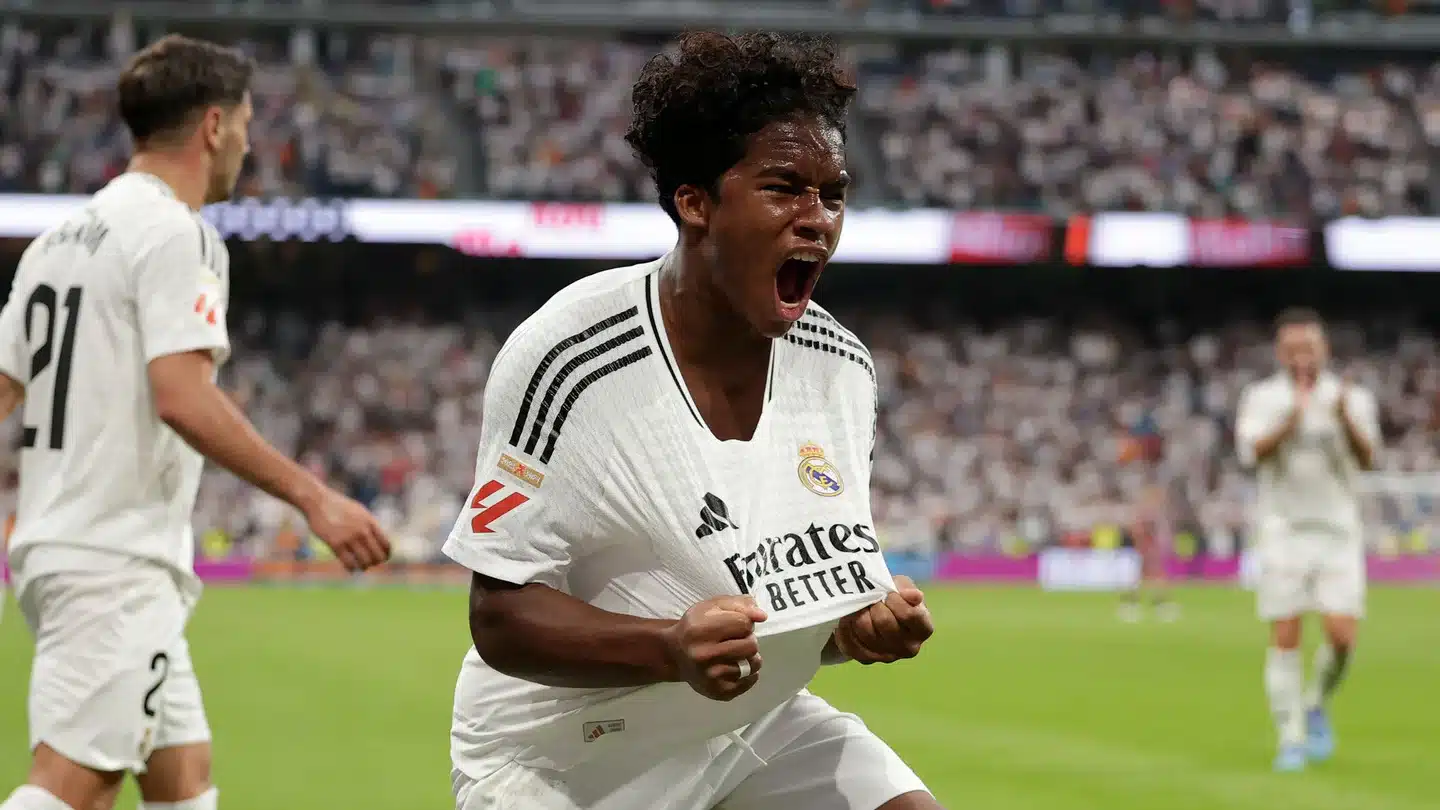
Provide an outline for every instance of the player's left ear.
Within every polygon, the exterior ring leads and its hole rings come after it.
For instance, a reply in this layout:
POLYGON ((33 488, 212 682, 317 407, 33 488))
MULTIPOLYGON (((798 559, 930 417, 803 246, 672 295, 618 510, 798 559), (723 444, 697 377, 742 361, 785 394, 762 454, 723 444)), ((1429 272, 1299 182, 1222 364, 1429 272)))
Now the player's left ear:
POLYGON ((209 106, 205 111, 200 123, 201 134, 207 147, 213 151, 218 150, 222 147, 224 139, 224 131, 228 122, 227 110, 220 106, 209 106))
POLYGON ((708 227, 713 205, 713 201, 710 191, 699 186, 687 184, 676 189, 674 196, 675 207, 682 224, 702 229, 708 227))

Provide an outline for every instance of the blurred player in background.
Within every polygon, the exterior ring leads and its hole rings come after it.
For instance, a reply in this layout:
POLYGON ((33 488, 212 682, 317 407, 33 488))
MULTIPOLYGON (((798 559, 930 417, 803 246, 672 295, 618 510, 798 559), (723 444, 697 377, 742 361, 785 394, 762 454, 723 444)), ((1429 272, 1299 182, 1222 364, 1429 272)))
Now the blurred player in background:
POLYGON ((1279 739, 1275 768, 1286 771, 1304 769, 1307 759, 1322 760, 1333 754, 1335 742, 1325 703, 1344 677, 1354 647, 1358 620, 1363 614, 1366 582, 1357 481, 1359 472, 1373 468, 1380 441, 1377 408, 1372 394, 1328 370, 1328 347, 1323 324, 1316 312, 1298 308, 1283 312, 1276 321, 1277 374, 1249 385, 1242 394, 1236 424, 1236 444, 1243 463, 1257 470, 1258 496, 1253 519, 1253 552, 1258 557, 1258 613, 1272 625, 1272 640, 1265 666, 1265 683, 1279 739), (1309 612, 1321 615, 1326 638, 1316 651, 1311 681, 1307 687, 1300 648, 1302 619, 1309 612))
POLYGON ((910 768, 864 725, 804 689, 823 663, 896 661, 916 654, 933 629, 919 589, 887 571, 874 529, 869 487, 876 414, 875 370, 866 347, 809 298, 840 237, 849 180, 844 155, 846 110, 855 90, 828 41, 771 34, 683 36, 677 54, 651 59, 636 83, 629 141, 654 175, 661 205, 679 228, 676 249, 655 262, 596 274, 560 292, 512 334, 495 360, 486 394, 475 490, 443 549, 473 571, 470 651, 458 681, 451 744, 457 807, 562 810, 936 810, 939 806, 910 768))
POLYGON ((1123 596, 1120 615, 1123 620, 1133 622, 1141 619, 1144 606, 1148 603, 1161 621, 1172 621, 1179 617, 1179 608, 1172 598, 1166 574, 1167 557, 1172 547, 1174 531, 1167 495, 1163 487, 1155 486, 1147 489, 1136 504, 1134 516, 1129 529, 1129 534, 1141 564, 1139 579, 1135 588, 1123 596))
POLYGON ((210 732, 183 630, 200 592, 190 520, 205 456, 304 512, 313 531, 353 570, 383 562, 389 545, 365 508, 331 489, 266 443, 213 380, 229 349, 225 320, 229 260, 224 241, 198 214, 203 205, 230 197, 248 147, 250 62, 233 51, 183 37, 167 37, 136 55, 118 80, 119 109, 136 145, 130 169, 97 193, 84 208, 34 240, 20 261, 8 302, 0 314, 0 413, 19 409, 24 421, 17 520, 10 550, 20 608, 37 640, 28 703, 32 762, 27 784, 13 791, 0 810, 104 810, 111 807, 125 772, 135 773, 146 810, 214 810, 218 795, 210 780, 210 732))

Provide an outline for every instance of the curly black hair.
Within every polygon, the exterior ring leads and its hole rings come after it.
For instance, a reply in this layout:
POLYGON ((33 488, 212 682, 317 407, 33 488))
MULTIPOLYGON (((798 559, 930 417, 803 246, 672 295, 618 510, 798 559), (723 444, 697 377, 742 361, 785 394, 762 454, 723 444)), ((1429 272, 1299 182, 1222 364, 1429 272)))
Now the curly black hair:
POLYGON ((681 185, 694 185, 714 190, 717 179, 744 157, 748 138, 773 122, 810 115, 836 128, 844 138, 846 114, 857 87, 839 62, 834 43, 827 37, 761 32, 733 36, 709 32, 690 32, 679 37, 677 53, 657 55, 646 64, 632 89, 633 117, 626 139, 653 177, 661 207, 678 223, 673 194, 681 185))

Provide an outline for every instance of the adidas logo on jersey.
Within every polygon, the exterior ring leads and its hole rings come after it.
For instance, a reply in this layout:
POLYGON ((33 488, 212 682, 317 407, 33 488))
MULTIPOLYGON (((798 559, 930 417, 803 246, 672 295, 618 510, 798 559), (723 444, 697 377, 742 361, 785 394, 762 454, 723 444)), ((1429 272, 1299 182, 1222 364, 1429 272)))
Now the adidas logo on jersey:
POLYGON ((706 493, 700 515, 701 524, 695 529, 696 538, 704 538, 727 529, 736 529, 740 528, 729 517, 727 505, 717 496, 712 493, 706 493))

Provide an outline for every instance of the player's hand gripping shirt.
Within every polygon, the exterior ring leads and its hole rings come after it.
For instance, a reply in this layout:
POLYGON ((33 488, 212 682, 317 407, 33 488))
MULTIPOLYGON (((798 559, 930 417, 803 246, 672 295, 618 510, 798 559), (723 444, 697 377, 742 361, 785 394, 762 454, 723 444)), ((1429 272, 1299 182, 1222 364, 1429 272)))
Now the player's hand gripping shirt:
POLYGON ((51 570, 93 569, 122 564, 126 558, 150 559, 189 572, 193 565, 192 512, 204 459, 157 417, 147 375, 147 364, 157 357, 194 350, 211 351, 218 365, 229 353, 224 314, 228 295, 228 253, 218 233, 153 176, 131 172, 116 178, 66 221, 40 235, 25 251, 0 318, 0 371, 24 384, 23 428, 17 520, 10 550, 12 563, 27 577, 51 570))
MULTIPOLYGON (((1271 531, 1298 532, 1312 531, 1360 537, 1360 513, 1357 489, 1359 470, 1336 411, 1343 382, 1335 374, 1321 374, 1297 428, 1269 460, 1257 463, 1254 453, 1255 443, 1279 428, 1294 410, 1297 395, 1290 375, 1281 373, 1250 384, 1242 394, 1236 421, 1236 447, 1243 465, 1257 467, 1256 527, 1263 537, 1271 531)), ((1381 439, 1374 396, 1365 388, 1350 386, 1347 405, 1350 420, 1378 453, 1381 439)))
POLYGON ((542 582, 612 612, 673 620, 699 601, 723 595, 752 594, 770 618, 756 629, 765 663, 756 687, 728 704, 707 700, 682 682, 623 689, 568 689, 517 680, 493 671, 471 649, 457 685, 452 751, 456 766, 477 779, 512 758, 539 767, 564 769, 597 756, 622 752, 628 758, 726 734, 759 718, 803 689, 819 667, 821 653, 837 620, 895 590, 874 532, 869 493, 876 402, 872 361, 858 341, 815 304, 784 340, 775 341, 763 415, 751 441, 719 441, 704 423, 681 380, 659 316, 658 262, 599 274, 565 289, 517 329, 497 355, 487 387, 475 489, 443 550, 471 570, 511 583, 542 582))

